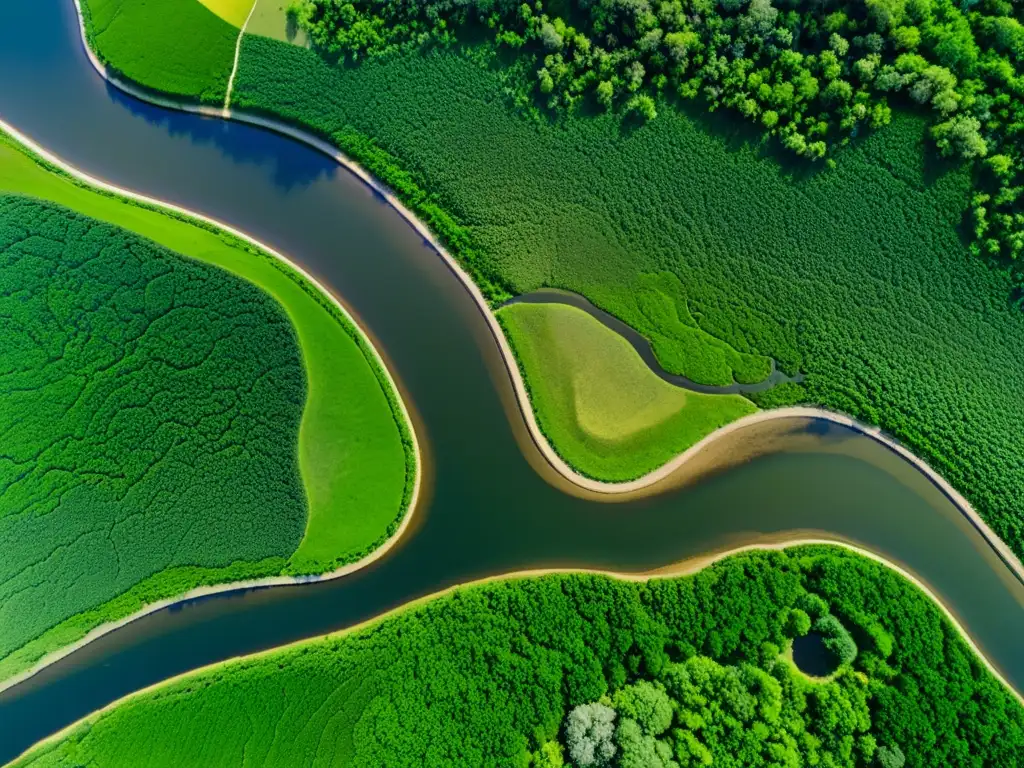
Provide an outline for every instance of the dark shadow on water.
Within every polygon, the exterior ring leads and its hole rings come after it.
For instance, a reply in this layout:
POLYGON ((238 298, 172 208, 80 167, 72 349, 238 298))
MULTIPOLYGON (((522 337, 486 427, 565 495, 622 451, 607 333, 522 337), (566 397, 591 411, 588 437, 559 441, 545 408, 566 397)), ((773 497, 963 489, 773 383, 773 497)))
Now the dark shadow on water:
POLYGON ((835 657, 824 645, 823 637, 816 633, 812 632, 802 637, 798 637, 793 640, 792 654, 794 662, 801 671, 808 675, 815 677, 825 677, 833 673, 838 667, 835 657))
POLYGON ((270 133, 238 122, 215 117, 206 117, 151 105, 125 93, 107 82, 106 91, 111 101, 135 116, 163 129, 169 135, 176 138, 187 138, 195 145, 211 144, 233 161, 261 166, 270 166, 274 169, 271 175, 274 186, 287 191, 309 185, 321 179, 333 177, 339 170, 338 164, 331 159, 294 142, 285 142, 284 146, 293 146, 295 151, 282 153, 282 143, 270 133))

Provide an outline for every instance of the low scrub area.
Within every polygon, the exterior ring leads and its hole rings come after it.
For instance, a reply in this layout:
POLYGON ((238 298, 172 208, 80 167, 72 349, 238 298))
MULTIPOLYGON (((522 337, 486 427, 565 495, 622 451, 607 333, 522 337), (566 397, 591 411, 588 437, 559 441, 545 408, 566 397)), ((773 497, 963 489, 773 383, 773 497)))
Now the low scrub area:
POLYGON ((501 308, 497 315, 518 359, 540 427, 558 453, 576 470, 595 479, 610 481, 630 480, 658 468, 716 429, 757 409, 743 396, 693 393, 663 381, 648 368, 629 342, 580 309, 566 305, 517 303, 501 308))
POLYGON ((733 556, 691 576, 636 583, 589 575, 557 575, 492 582, 460 589, 356 630, 208 668, 133 697, 72 727, 61 739, 36 747, 12 766, 44 768, 72 763, 118 768, 192 765, 433 766, 668 768, 709 765, 743 768, 816 765, 854 768, 938 765, 1013 766, 1024 746, 1024 707, 984 669, 937 607, 911 584, 875 562, 830 546, 733 556), (857 643, 856 655, 828 681, 810 681, 779 653, 795 631, 793 611, 821 610, 842 624, 857 643))

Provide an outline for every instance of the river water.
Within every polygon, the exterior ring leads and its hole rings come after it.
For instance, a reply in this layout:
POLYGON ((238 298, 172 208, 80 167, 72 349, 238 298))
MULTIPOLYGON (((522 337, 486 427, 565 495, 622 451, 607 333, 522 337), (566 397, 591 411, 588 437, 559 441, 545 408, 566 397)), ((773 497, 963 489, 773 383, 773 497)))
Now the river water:
POLYGON ((951 504, 916 471, 875 442, 821 422, 795 422, 732 438, 705 462, 711 465, 766 449, 768 453, 664 493, 609 504, 565 492, 524 435, 493 341, 466 291, 401 219, 333 162, 295 142, 255 128, 153 108, 118 93, 94 74, 80 45, 71 0, 0 2, 0 117, 70 163, 108 181, 189 207, 243 229, 301 264, 347 303, 377 340, 416 414, 418 434, 426 453, 424 498, 404 542, 372 567, 333 582, 260 590, 208 598, 152 615, 112 633, 0 696, 0 764, 39 739, 124 694, 199 665, 348 626, 424 594, 475 577, 535 567, 574 566, 639 571, 734 546, 798 533, 854 542, 898 562, 931 586, 1010 681, 1024 690, 1024 588, 951 504))

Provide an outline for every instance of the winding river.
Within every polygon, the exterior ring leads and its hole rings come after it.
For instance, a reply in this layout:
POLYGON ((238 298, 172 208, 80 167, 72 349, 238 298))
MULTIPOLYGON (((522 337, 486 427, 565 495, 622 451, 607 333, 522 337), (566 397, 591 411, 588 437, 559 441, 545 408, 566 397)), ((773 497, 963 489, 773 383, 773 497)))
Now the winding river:
POLYGON ((893 560, 931 586, 1011 684, 1024 690, 1024 587, 954 506, 918 472, 878 443, 826 422, 798 419, 745 429, 716 444, 678 476, 644 494, 609 503, 570 488, 547 466, 527 436, 502 363, 483 319, 461 284, 409 226, 352 176, 306 146, 256 128, 154 108, 118 93, 95 74, 81 47, 71 0, 0 3, 0 117, 76 167, 110 182, 191 208, 240 228, 295 260, 344 300, 374 336, 413 409, 425 455, 425 491, 407 535, 390 554, 356 574, 331 582, 230 593, 158 612, 105 636, 0 695, 0 764, 32 743, 120 696, 190 668, 350 625, 417 597, 469 579, 529 568, 577 566, 639 572, 743 544, 803 535, 853 542, 893 560))

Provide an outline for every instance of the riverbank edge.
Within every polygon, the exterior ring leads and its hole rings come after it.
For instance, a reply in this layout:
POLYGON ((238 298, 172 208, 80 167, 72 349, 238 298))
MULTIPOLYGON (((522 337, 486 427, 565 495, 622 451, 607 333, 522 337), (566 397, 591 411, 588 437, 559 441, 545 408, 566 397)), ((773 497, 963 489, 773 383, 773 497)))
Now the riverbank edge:
POLYGON ((207 673, 230 664, 258 659, 289 650, 358 632, 458 591, 498 581, 510 581, 554 575, 594 575, 623 581, 640 582, 692 575, 731 557, 754 551, 782 551, 807 545, 822 545, 840 548, 875 562, 897 573, 918 589, 936 605, 972 652, 987 670, 1024 707, 1024 695, 1011 685, 977 645, 953 613, 924 582, 897 564, 869 550, 843 541, 809 537, 799 537, 771 543, 748 544, 685 560, 666 568, 637 573, 618 572, 599 569, 567 568, 527 569, 463 582, 415 599, 344 629, 288 643, 253 653, 236 656, 181 673, 121 697, 31 746, 2 768, 9 768, 36 751, 61 740, 82 725, 93 722, 115 708, 186 678, 207 673))
POLYGON ((608 495, 627 494, 648 488, 668 477, 711 442, 741 428, 774 418, 810 418, 826 420, 851 429, 871 438, 912 464, 955 505, 1023 584, 1024 564, 995 533, 960 493, 926 462, 912 453, 877 427, 860 422, 847 415, 816 407, 796 406, 757 412, 720 428, 655 470, 634 480, 623 483, 610 483, 592 479, 578 473, 560 457, 539 427, 518 362, 492 309, 475 282, 424 223, 387 188, 357 163, 328 142, 308 132, 283 122, 227 108, 218 109, 157 96, 109 72, 90 45, 80 0, 73 0, 77 12, 81 41, 89 59, 98 74, 114 86, 135 98, 167 108, 209 116, 235 120, 267 129, 301 142, 331 158, 362 181, 400 215, 440 257, 473 298, 498 346, 532 440, 551 467, 571 483, 585 490, 608 495))
POLYGON ((280 253, 245 233, 217 220, 179 206, 118 187, 84 173, 46 150, 0 118, 0 129, 35 155, 83 184, 155 209, 166 211, 196 223, 221 230, 277 260, 327 300, 361 336, 361 347, 371 352, 372 358, 369 362, 381 372, 390 390, 391 399, 397 404, 412 446, 413 481, 411 493, 400 513, 400 521, 394 533, 372 552, 356 561, 324 573, 299 576, 283 575, 200 586, 181 594, 148 604, 144 608, 121 619, 104 623, 92 629, 79 640, 44 656, 33 666, 0 682, 0 694, 16 686, 103 636, 146 616, 172 606, 209 595, 274 586, 294 585, 336 579, 364 568, 382 557, 396 545, 408 529, 417 508, 423 483, 423 456, 412 415, 407 407, 400 388, 368 332, 345 307, 343 303, 301 267, 280 253))

